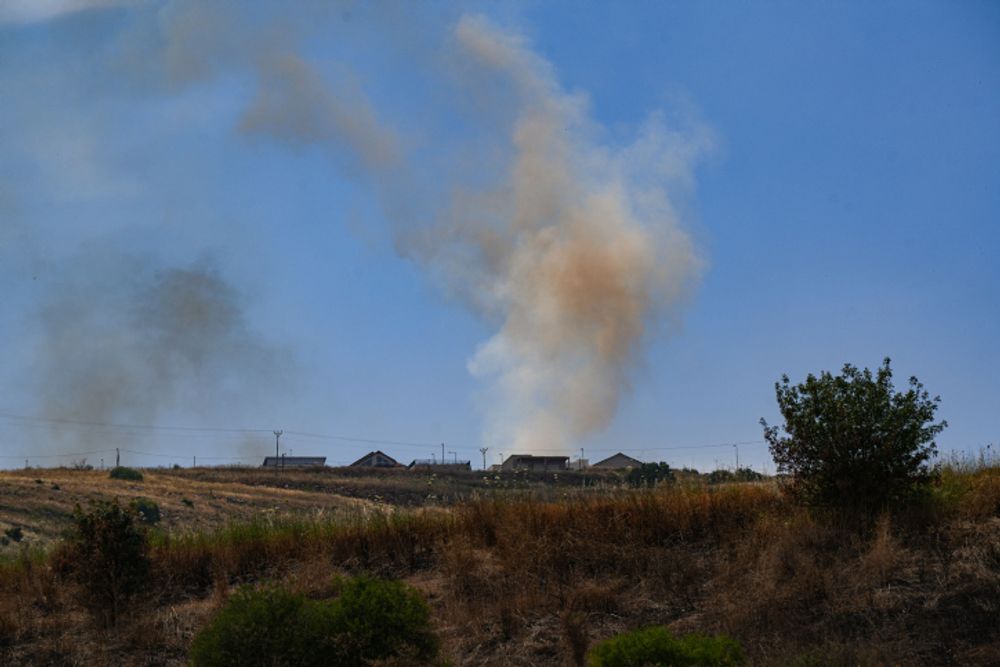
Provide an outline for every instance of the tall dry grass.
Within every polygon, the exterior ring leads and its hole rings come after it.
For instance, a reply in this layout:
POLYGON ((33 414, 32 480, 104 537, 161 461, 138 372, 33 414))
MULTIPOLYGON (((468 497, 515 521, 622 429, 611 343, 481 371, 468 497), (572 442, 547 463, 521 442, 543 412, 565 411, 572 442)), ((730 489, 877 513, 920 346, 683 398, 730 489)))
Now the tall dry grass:
POLYGON ((1000 657, 997 602, 1000 598, 1000 468, 946 471, 918 518, 886 515, 863 527, 842 524, 790 504, 772 484, 692 485, 651 490, 574 493, 551 501, 507 492, 481 494, 447 509, 364 511, 283 518, 265 515, 215 531, 157 536, 151 545, 152 577, 148 594, 123 626, 101 634, 77 605, 58 550, 44 558, 27 558, 0 566, 0 658, 11 664, 182 664, 192 636, 237 584, 271 580, 317 598, 329 596, 334 572, 365 572, 407 579, 428 595, 447 651, 457 664, 532 665, 578 664, 589 643, 644 625, 665 624, 678 632, 728 633, 740 641, 756 664, 998 664, 1000 657))

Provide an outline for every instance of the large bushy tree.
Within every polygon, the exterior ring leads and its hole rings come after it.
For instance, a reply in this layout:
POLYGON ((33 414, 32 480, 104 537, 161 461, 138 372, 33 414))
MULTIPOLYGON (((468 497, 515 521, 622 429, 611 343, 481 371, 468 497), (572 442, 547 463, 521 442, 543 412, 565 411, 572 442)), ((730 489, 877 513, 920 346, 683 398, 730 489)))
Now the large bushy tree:
POLYGON ((113 501, 95 501, 87 512, 77 505, 74 512, 74 523, 67 542, 72 572, 81 587, 82 600, 101 622, 112 626, 118 621, 131 599, 148 584, 149 565, 147 532, 140 523, 135 504, 123 508, 116 497, 113 501))
POLYGON ((779 472, 791 475, 791 492, 810 504, 868 513, 905 503, 923 490, 934 475, 930 462, 936 452, 935 438, 948 424, 944 421, 934 423, 934 416, 941 398, 932 398, 916 378, 911 376, 907 391, 895 391, 889 358, 874 372, 847 364, 837 377, 825 371, 816 376, 809 374, 802 384, 792 384, 786 375, 775 386, 778 405, 785 422, 784 427, 771 426, 762 418, 761 423, 779 472))

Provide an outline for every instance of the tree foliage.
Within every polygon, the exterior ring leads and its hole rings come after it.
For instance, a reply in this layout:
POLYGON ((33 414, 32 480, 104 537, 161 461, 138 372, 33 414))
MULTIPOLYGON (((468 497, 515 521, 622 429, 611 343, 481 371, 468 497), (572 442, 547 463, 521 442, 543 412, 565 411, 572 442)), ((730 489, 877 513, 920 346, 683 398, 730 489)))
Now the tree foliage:
POLYGON ((675 481, 675 474, 667 462, 660 462, 658 463, 644 463, 639 467, 631 469, 626 476, 626 480, 629 485, 635 487, 650 487, 655 486, 659 483, 669 483, 675 481))
POLYGON ((147 533, 139 524, 135 506, 123 507, 116 500, 94 502, 86 513, 77 504, 74 514, 74 525, 68 539, 72 571, 83 592, 83 602, 100 621, 107 625, 114 625, 130 601, 147 583, 149 568, 147 533))
POLYGON ((838 377, 824 371, 817 377, 809 373, 804 383, 793 385, 786 375, 775 386, 778 405, 785 422, 784 427, 771 426, 761 418, 765 436, 779 472, 791 475, 791 491, 808 504, 871 513, 904 503, 925 489, 934 472, 929 463, 936 452, 935 437, 948 425, 944 421, 933 423, 940 397, 931 398, 917 378, 911 377, 906 392, 895 392, 889 358, 874 372, 846 364, 838 377))

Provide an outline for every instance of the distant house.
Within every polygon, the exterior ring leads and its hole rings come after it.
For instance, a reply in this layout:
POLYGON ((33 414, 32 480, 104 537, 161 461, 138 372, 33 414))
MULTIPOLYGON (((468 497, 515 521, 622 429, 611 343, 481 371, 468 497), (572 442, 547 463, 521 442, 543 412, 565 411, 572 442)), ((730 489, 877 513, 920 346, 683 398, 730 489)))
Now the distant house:
POLYGON ((290 456, 281 456, 277 457, 269 456, 264 459, 262 467, 274 467, 279 468, 286 467, 321 467, 325 465, 326 457, 290 456))
POLYGON ((350 465, 353 467, 367 467, 386 468, 399 467, 402 465, 391 457, 381 451, 377 450, 368 453, 350 465))
POLYGON ((535 472, 556 471, 566 470, 568 467, 569 456, 538 456, 530 455, 516 454, 508 457, 501 465, 501 469, 506 470, 526 470, 535 472))
POLYGON ((471 462, 467 460, 459 460, 440 462, 434 459, 418 459, 411 462, 407 467, 411 470, 417 469, 418 470, 453 471, 464 471, 471 470, 471 462))
POLYGON ((592 468, 614 469, 637 468, 642 466, 643 462, 619 452, 603 460, 593 464, 592 468))

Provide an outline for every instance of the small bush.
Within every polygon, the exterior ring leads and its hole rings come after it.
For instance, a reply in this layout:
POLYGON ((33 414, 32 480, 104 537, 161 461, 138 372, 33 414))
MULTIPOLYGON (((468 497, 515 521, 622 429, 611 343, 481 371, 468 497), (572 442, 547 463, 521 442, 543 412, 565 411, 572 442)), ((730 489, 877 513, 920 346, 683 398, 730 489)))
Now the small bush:
POLYGON ((716 470, 708 474, 708 484, 716 484, 734 482, 752 482, 764 479, 763 475, 746 466, 735 470, 735 472, 723 469, 716 470))
POLYGON ((636 487, 652 487, 659 483, 664 482, 669 483, 675 481, 674 473, 668 464, 664 462, 658 463, 644 463, 640 467, 631 469, 626 478, 627 483, 631 486, 636 487))
POLYGON ((652 627, 618 636, 598 644, 590 651, 588 664, 592 667, 632 667, 636 666, 669 667, 729 667, 744 664, 745 658, 740 646, 735 640, 724 636, 711 637, 702 635, 675 637, 664 627, 652 627))
POLYGON ((153 525, 159 522, 161 518, 160 508, 156 502, 147 498, 138 498, 133 501, 132 506, 143 522, 153 525))
POLYGON ((707 480, 709 484, 716 484, 729 483, 736 480, 736 476, 731 471, 723 469, 718 469, 708 474, 707 480))
POLYGON ((401 582, 372 579, 367 577, 358 577, 339 582, 342 588, 340 596, 335 602, 344 653, 344 665, 362 665, 371 660, 379 660, 401 655, 411 655, 416 658, 429 659, 437 655, 439 643, 431 628, 429 608, 418 591, 401 582))
POLYGON ((181 502, 186 506, 190 508, 194 507, 194 502, 191 500, 187 498, 182 498, 181 502))
POLYGON ((14 526, 9 528, 4 531, 4 535, 14 542, 20 542, 23 538, 23 532, 20 526, 14 526))
POLYGON ((200 632, 192 644, 191 663, 197 667, 218 667, 232 665, 263 664, 278 666, 338 665, 345 667, 360 667, 376 661, 403 657, 429 662, 437 655, 439 642, 431 630, 429 608, 417 591, 402 583, 361 577, 337 582, 341 589, 341 596, 331 601, 314 601, 278 588, 255 590, 244 588, 237 592, 207 627, 200 632))
POLYGON ((98 619, 107 625, 114 625, 133 596, 147 584, 149 567, 147 534, 136 522, 136 514, 132 508, 122 508, 116 498, 113 502, 101 501, 92 503, 90 510, 85 512, 77 505, 74 512, 74 525, 67 544, 71 572, 84 591, 83 602, 98 619))
POLYGON ((121 466, 117 466, 111 470, 109 476, 111 479, 115 479, 131 481, 143 481, 143 476, 141 472, 132 468, 121 466))

